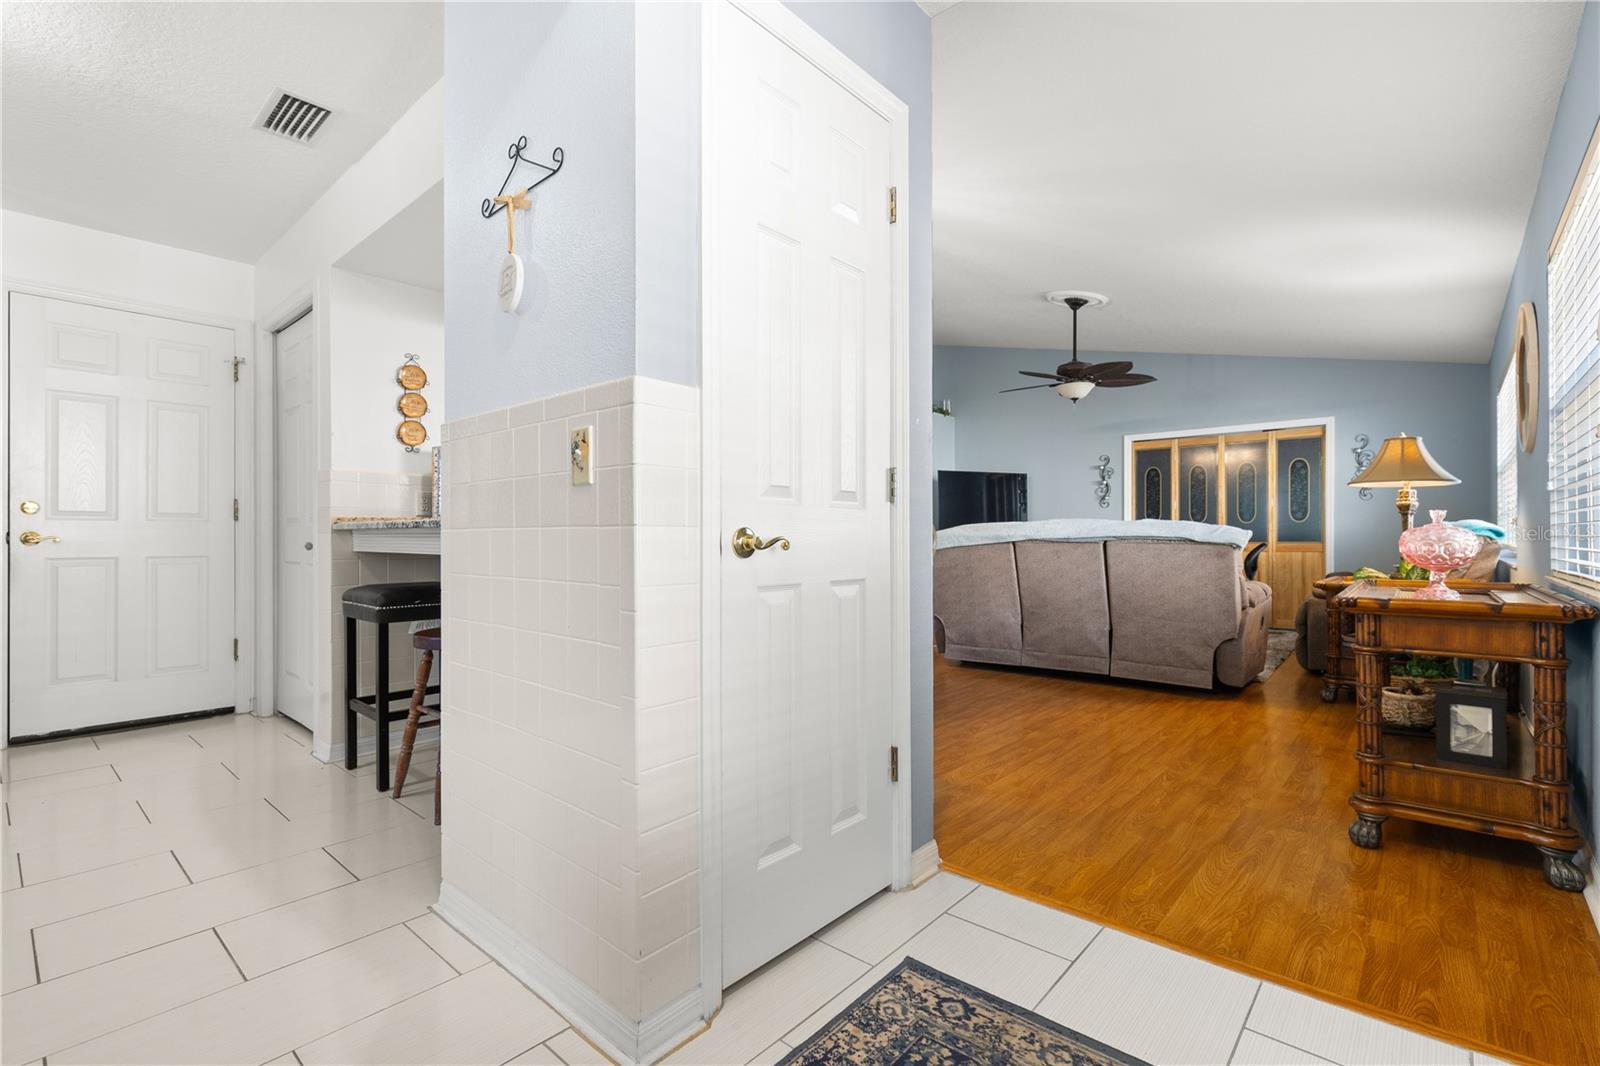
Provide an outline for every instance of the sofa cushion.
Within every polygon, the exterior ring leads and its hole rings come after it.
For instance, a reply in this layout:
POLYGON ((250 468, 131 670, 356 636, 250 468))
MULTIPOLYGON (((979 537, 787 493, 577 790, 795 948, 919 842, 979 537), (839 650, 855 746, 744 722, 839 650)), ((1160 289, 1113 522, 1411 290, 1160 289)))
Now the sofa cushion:
POLYGON ((1235 637, 1239 628, 1245 582, 1240 580, 1238 550, 1229 547, 1185 542, 1124 540, 1105 543, 1112 644, 1111 674, 1121 677, 1204 687, 1212 685, 1215 653, 1221 644, 1235 637))
POLYGON ((1014 548, 1011 542, 947 548, 934 553, 934 612, 943 627, 946 656, 955 660, 967 656, 987 662, 1020 663, 1022 654, 1022 620, 1014 548))
POLYGON ((1022 613, 1022 663, 1026 665, 1104 674, 1110 667, 1110 620, 1107 599, 1103 542, 1018 541, 1015 545, 1015 560, 1022 613))

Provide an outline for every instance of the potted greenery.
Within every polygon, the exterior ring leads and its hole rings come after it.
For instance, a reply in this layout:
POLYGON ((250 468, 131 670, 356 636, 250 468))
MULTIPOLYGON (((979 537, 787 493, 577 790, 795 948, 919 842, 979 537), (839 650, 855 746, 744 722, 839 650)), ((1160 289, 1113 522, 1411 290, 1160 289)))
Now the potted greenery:
POLYGON ((1381 696, 1381 714, 1385 725, 1404 730, 1424 731, 1432 728, 1435 720, 1435 691, 1456 679, 1456 667, 1454 658, 1430 656, 1409 655, 1394 663, 1390 671, 1390 683, 1383 688, 1381 696))

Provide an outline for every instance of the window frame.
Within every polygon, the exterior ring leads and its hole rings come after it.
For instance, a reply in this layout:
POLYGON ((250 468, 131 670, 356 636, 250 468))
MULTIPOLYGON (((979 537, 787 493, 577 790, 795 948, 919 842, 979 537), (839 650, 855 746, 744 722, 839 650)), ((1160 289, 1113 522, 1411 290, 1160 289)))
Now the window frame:
MULTIPOLYGON (((1540 354, 1545 363, 1545 405, 1549 428, 1546 435, 1546 485, 1549 496, 1549 530, 1550 538, 1549 579, 1593 599, 1600 599, 1600 574, 1594 577, 1561 568, 1557 555, 1556 530, 1569 520, 1568 511, 1557 514, 1554 451, 1558 413, 1565 411, 1568 401, 1577 400, 1583 389, 1582 383, 1588 375, 1569 375, 1559 400, 1555 393, 1556 378, 1555 353, 1548 342, 1540 345, 1540 354)), ((1547 339, 1557 335, 1554 310, 1550 305, 1550 268, 1567 235, 1581 193, 1592 176, 1600 183, 1600 122, 1597 122, 1574 178, 1547 250, 1545 269, 1546 306, 1542 315, 1547 339)), ((1578 547, 1583 550, 1594 550, 1600 543, 1600 532, 1591 531, 1578 547)), ((1600 437, 1600 411, 1596 411, 1585 431, 1600 437)), ((1600 478, 1600 453, 1587 460, 1595 477, 1600 478)), ((1600 525, 1595 519, 1600 507, 1598 502, 1590 510, 1590 527, 1600 525)), ((1593 216, 1600 227, 1600 205, 1593 216)), ((1595 197, 1600 202, 1600 184, 1596 184, 1595 197)), ((1600 318, 1595 328, 1600 335, 1600 318)), ((1574 508, 1573 514, 1583 513, 1574 508)))

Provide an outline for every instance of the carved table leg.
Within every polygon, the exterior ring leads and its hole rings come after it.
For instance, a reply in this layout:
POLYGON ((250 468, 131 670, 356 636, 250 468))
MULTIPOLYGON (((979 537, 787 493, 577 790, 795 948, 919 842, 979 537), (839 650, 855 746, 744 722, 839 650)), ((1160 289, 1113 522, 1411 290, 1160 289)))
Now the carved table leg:
POLYGON ((1585 873, 1575 860, 1576 852, 1566 852, 1541 847, 1545 877, 1548 883, 1559 890, 1574 892, 1583 892, 1586 882, 1585 873))
POLYGON ((1356 820, 1349 827, 1348 834, 1351 841, 1358 846, 1367 849, 1379 849, 1382 843, 1382 823, 1387 820, 1387 816, 1376 816, 1358 813, 1356 820))
MULTIPOLYGON (((1379 650, 1380 638, 1378 618, 1359 613, 1354 620, 1354 642, 1345 649, 1353 652, 1357 709, 1357 786, 1352 800, 1380 800, 1384 794, 1382 765, 1381 690, 1387 679, 1388 665, 1386 653, 1379 650)), ((1350 841, 1361 848, 1378 849, 1382 842, 1382 823, 1387 816, 1361 812, 1358 805, 1357 819, 1348 829, 1350 841)))

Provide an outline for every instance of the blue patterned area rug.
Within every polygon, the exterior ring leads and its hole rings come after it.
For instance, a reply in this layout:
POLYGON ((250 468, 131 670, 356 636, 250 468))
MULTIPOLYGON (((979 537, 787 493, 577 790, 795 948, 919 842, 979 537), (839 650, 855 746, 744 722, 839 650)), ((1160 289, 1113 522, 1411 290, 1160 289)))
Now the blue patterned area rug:
POLYGON ((1140 1060, 949 976, 914 959, 908 958, 823 1027, 815 1036, 783 1058, 780 1064, 850 1064, 854 1066, 963 1066, 1148 1066, 1140 1060))

